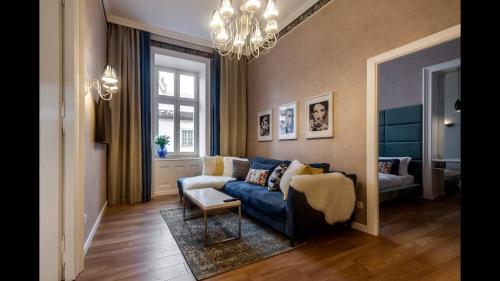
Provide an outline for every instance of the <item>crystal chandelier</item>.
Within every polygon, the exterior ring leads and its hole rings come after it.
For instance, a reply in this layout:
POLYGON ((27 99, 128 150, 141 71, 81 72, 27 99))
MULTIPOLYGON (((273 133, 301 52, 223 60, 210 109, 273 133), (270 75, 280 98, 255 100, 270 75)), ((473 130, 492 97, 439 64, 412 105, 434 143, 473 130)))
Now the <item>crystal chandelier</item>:
POLYGON ((232 0, 222 0, 220 8, 214 11, 210 24, 211 30, 211 35, 214 48, 221 56, 227 56, 231 59, 236 58, 240 59, 242 55, 251 55, 256 58, 261 54, 267 53, 271 48, 275 46, 279 32, 277 20, 279 13, 277 9, 275 0, 268 0, 263 16, 265 21, 264 30, 261 29, 261 25, 258 18, 254 15, 261 7, 261 0, 246 0, 240 7, 239 11, 233 10, 232 0))

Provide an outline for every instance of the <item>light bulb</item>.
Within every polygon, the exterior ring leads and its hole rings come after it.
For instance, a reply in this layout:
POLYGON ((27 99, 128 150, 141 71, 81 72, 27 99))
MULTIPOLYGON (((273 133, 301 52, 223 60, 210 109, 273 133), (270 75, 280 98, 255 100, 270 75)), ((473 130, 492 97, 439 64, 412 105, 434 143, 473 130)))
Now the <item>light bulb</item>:
POLYGON ((259 26, 257 26, 253 35, 251 39, 251 43, 254 44, 260 44, 263 40, 261 31, 259 26))
POLYGON ((264 13, 264 17, 266 20, 275 19, 278 17, 279 13, 279 11, 278 11, 274 0, 268 0, 265 12, 264 13))
POLYGON ((233 46, 237 47, 241 47, 243 46, 245 41, 244 42, 244 38, 241 34, 237 34, 235 37, 233 44, 233 46))
POLYGON ((210 27, 213 29, 222 27, 223 24, 219 10, 215 10, 213 13, 212 21, 210 23, 210 27))
POLYGON ((232 1, 230 0, 222 0, 220 11, 220 15, 224 18, 227 18, 232 16, 234 12, 234 10, 232 6, 232 1))
POLYGON ((265 28, 265 32, 269 34, 274 34, 278 32, 278 28, 277 21, 274 19, 270 20, 268 20, 265 28))
POLYGON ((245 4, 245 8, 248 12, 253 13, 259 9, 261 5, 260 1, 258 0, 247 0, 245 4))
POLYGON ((227 42, 228 38, 228 35, 224 26, 223 26, 218 33, 216 38, 218 42, 218 43, 222 44, 227 42))

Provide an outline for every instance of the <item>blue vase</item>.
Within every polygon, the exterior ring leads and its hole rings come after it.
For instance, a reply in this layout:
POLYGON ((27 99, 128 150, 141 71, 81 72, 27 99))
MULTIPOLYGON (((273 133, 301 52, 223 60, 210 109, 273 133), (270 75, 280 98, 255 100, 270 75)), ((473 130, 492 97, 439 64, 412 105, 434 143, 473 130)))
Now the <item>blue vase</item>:
POLYGON ((159 158, 165 158, 167 154, 167 150, 165 146, 158 146, 157 149, 157 153, 159 158))

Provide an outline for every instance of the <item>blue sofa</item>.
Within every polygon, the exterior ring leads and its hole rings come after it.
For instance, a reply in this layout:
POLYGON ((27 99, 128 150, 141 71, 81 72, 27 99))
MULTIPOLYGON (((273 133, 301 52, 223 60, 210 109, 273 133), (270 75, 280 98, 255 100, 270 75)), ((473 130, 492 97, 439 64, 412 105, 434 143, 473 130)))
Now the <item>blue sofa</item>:
MULTIPOLYGON (((312 208, 307 202, 304 194, 296 190, 290 185, 287 201, 283 200, 283 193, 277 191, 271 192, 265 187, 260 186, 248 183, 242 180, 231 181, 226 183, 221 191, 231 196, 239 199, 242 203, 242 211, 246 214, 256 219, 262 223, 282 233, 288 237, 293 245, 294 241, 303 239, 308 235, 318 231, 326 229, 331 226, 325 222, 324 214, 312 208)), ((281 160, 258 157, 248 159, 251 161, 268 165, 272 165, 276 166, 285 161, 291 162, 287 160, 281 160)), ((328 163, 311 163, 311 167, 323 168, 324 172, 330 172, 328 163)), ((181 199, 183 191, 182 183, 185 178, 179 178, 177 182, 181 199)), ((344 174, 356 183, 357 178, 355 174, 344 174)), ((354 211, 350 220, 345 223, 349 224, 354 220, 354 211)))

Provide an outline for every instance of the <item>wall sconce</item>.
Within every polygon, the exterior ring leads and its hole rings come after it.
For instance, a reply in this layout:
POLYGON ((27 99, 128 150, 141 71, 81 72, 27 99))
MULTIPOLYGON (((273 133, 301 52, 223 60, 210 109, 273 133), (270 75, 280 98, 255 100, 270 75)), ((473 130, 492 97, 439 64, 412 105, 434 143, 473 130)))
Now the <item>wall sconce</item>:
POLYGON ((102 82, 102 88, 101 83, 98 79, 87 80, 85 85, 86 89, 85 93, 89 93, 91 89, 95 89, 99 94, 100 97, 104 100, 111 100, 112 94, 117 92, 118 88, 118 81, 116 73, 114 67, 110 65, 106 65, 101 78, 102 82), (104 88, 104 93, 102 92, 104 88))
POLYGON ((444 121, 444 125, 447 127, 453 127, 455 124, 453 122, 449 121, 444 121))

